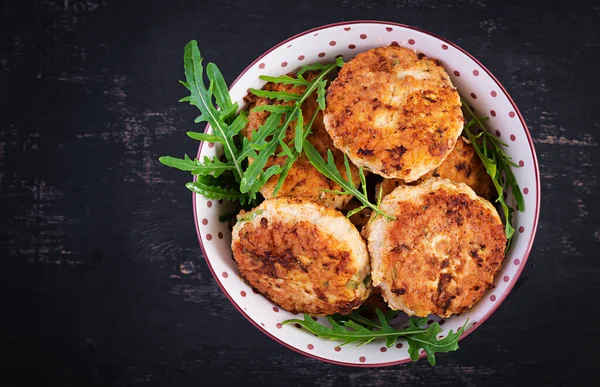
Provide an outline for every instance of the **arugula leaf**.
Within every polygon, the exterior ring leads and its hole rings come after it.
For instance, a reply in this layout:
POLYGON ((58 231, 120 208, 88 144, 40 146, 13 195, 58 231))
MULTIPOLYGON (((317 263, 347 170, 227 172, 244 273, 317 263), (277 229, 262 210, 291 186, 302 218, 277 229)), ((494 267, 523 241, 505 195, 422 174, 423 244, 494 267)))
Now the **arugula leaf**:
POLYGON ((165 165, 171 167, 184 171, 189 171, 196 175, 213 175, 214 177, 218 177, 223 173, 227 171, 235 171, 235 166, 230 162, 221 162, 216 156, 212 158, 204 157, 204 161, 194 160, 190 159, 186 154, 183 159, 180 159, 168 156, 159 157, 160 162, 165 165))
POLYGON ((209 89, 212 90, 217 104, 222 111, 226 111, 228 113, 224 117, 224 121, 227 122, 231 118, 231 114, 237 112, 237 107, 232 103, 227 86, 221 73, 217 66, 213 63, 209 63, 207 66, 207 76, 210 82, 209 89))
POLYGON ((301 95, 294 93, 290 93, 283 91, 270 91, 258 89, 250 88, 250 92, 255 95, 261 97, 281 100, 285 102, 301 100, 301 95))
MULTIPOLYGON (((274 132, 272 137, 264 148, 260 150, 252 162, 244 172, 240 185, 240 189, 242 193, 250 193, 251 197, 257 192, 261 186, 260 182, 265 180, 261 177, 264 168, 269 158, 274 155, 277 149, 283 142, 286 135, 287 129, 293 121, 298 119, 302 112, 301 106, 308 97, 319 88, 319 83, 325 80, 327 75, 336 68, 339 64, 327 64, 322 66, 322 71, 312 81, 308 81, 300 75, 295 78, 288 76, 273 77, 261 76, 260 78, 267 81, 279 83, 306 86, 305 90, 301 96, 292 106, 284 105, 260 105, 254 108, 253 111, 263 111, 278 112, 285 115, 283 122, 274 132)), ((295 152, 299 154, 302 150, 301 144, 299 141, 295 143, 295 152)), ((296 131, 302 131, 303 125, 296 125, 296 131)), ((296 160, 289 157, 286 163, 292 163, 296 160)), ((296 133, 295 138, 303 137, 303 134, 296 133)), ((282 171, 288 170, 292 166, 286 165, 282 171)))
MULTIPOLYGON (((436 365, 435 353, 445 353, 455 351, 459 348, 458 342, 468 322, 468 318, 463 327, 459 328, 455 334, 451 329, 446 336, 438 339, 438 335, 442 330, 438 322, 434 322, 424 331, 417 335, 411 335, 406 337, 409 347, 408 351, 412 361, 417 361, 419 357, 419 349, 423 349, 427 356, 428 361, 432 366, 436 365)), ((415 332, 420 329, 426 324, 425 319, 414 319, 410 318, 408 330, 415 332)))
POLYGON ((223 140, 218 136, 201 132, 193 132, 189 131, 191 132, 187 132, 188 137, 199 141, 212 142, 217 142, 221 143, 223 140))
POLYGON ((321 110, 325 110, 326 106, 326 88, 325 90, 326 84, 326 80, 321 80, 317 85, 317 102, 321 110))
MULTIPOLYGON (((276 77, 262 75, 258 77, 262 80, 269 82, 278 83, 297 86, 307 86, 312 83, 302 78, 294 78, 287 75, 280 76, 276 77)), ((300 76, 303 71, 302 69, 298 73, 300 76)), ((309 66, 305 66, 304 68, 309 66)))
MULTIPOLYGON (((203 75, 202 57, 198 48, 197 41, 193 40, 185 46, 184 53, 184 65, 186 81, 181 83, 190 91, 191 95, 182 99, 197 107, 201 112, 199 119, 207 121, 211 126, 216 136, 220 137, 223 141, 223 148, 227 159, 232 162, 235 168, 234 173, 237 179, 241 179, 243 174, 243 169, 238 155, 239 151, 231 135, 234 130, 230 129, 227 123, 227 117, 214 106, 212 102, 213 97, 227 105, 231 103, 228 92, 224 91, 222 77, 215 65, 211 66, 211 71, 209 77, 212 77, 211 84, 212 86, 207 89, 204 84, 203 75), (219 90, 214 94, 214 89, 219 90)), ((231 104, 236 107, 237 111, 237 104, 231 104)))
POLYGON ((232 201, 238 201, 243 205, 251 202, 251 198, 241 193, 235 188, 227 188, 227 184, 224 180, 219 180, 209 174, 204 176, 198 176, 196 181, 186 183, 186 187, 191 191, 204 196, 207 198, 217 200, 222 199, 232 201))
POLYGON ((312 93, 316 92, 320 110, 325 108, 326 76, 337 67, 343 65, 343 61, 338 59, 335 64, 316 64, 303 67, 295 78, 285 75, 277 77, 260 76, 265 81, 305 87, 304 93, 300 94, 281 91, 273 91, 252 89, 251 92, 259 96, 294 103, 290 105, 263 105, 255 107, 252 111, 265 111, 271 114, 261 127, 249 137, 237 137, 248 121, 246 112, 238 112, 238 104, 232 102, 226 83, 221 72, 213 62, 206 66, 207 87, 204 78, 203 60, 196 41, 192 40, 184 48, 184 65, 185 81, 179 81, 191 94, 179 100, 186 102, 200 109, 200 114, 193 122, 198 123, 207 122, 212 129, 212 133, 207 133, 191 131, 186 134, 196 140, 221 144, 226 160, 221 162, 218 158, 199 160, 192 160, 186 154, 183 159, 166 156, 159 158, 160 162, 168 166, 190 172, 197 177, 196 181, 187 184, 188 188, 207 197, 236 200, 244 204, 255 202, 259 189, 274 175, 280 174, 274 193, 281 187, 293 164, 298 158, 316 115, 307 127, 304 122, 301 105, 312 93), (288 158, 281 166, 275 165, 265 169, 268 159, 275 154, 280 145, 288 158), (293 149, 284 144, 287 129, 295 121, 295 132, 293 149), (318 70, 322 71, 311 82, 301 75, 309 70, 318 70), (224 184, 222 177, 226 177, 233 181, 224 184))
POLYGON ((515 230, 512 224, 512 215, 514 211, 506 202, 504 198, 504 187, 509 187, 515 199, 517 210, 524 211, 524 199, 516 178, 511 167, 518 167, 504 151, 503 147, 508 146, 495 136, 487 131, 484 124, 488 117, 478 117, 465 100, 461 98, 463 107, 471 118, 464 128, 464 132, 476 151, 493 183, 498 195, 496 201, 499 203, 503 213, 505 222, 505 234, 507 238, 507 244, 506 249, 508 250, 515 230), (472 129, 476 124, 479 128, 477 133, 472 129))
POLYGON ((418 360, 420 348, 424 350, 431 365, 436 365, 435 353, 443 353, 458 350, 458 341, 465 329, 468 321, 455 333, 451 329, 446 337, 438 339, 438 335, 442 332, 440 325, 436 322, 426 328, 426 319, 411 317, 409 327, 405 329, 396 329, 390 325, 391 319, 395 317, 395 311, 385 314, 377 307, 376 312, 378 321, 372 321, 364 317, 356 311, 347 316, 336 315, 326 317, 330 326, 325 326, 314 320, 308 314, 304 314, 304 320, 292 319, 284 321, 283 325, 294 323, 299 324, 318 337, 339 341, 344 345, 351 343, 355 343, 359 346, 367 344, 377 339, 385 339, 387 348, 391 348, 399 338, 405 338, 409 346, 408 351, 412 361, 418 360))
MULTIPOLYGON (((304 140, 304 152, 311 164, 322 174, 339 185, 342 189, 341 193, 354 195, 363 205, 359 211, 367 207, 372 209, 375 213, 383 216, 388 219, 392 220, 396 218, 387 214, 376 205, 372 203, 368 200, 364 186, 363 187, 363 192, 359 191, 353 184, 351 171, 348 160, 344 153, 344 161, 346 169, 347 179, 343 177, 337 168, 332 152, 328 150, 326 162, 320 154, 309 141, 304 140)), ((359 171, 361 182, 365 181, 364 173, 361 167, 359 171)))

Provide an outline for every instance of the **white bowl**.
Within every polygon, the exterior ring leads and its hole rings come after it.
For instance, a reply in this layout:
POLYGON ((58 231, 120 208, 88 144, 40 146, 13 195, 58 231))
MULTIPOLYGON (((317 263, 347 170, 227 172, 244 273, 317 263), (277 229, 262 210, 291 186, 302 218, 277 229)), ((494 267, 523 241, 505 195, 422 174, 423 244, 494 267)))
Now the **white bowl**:
MULTIPOLYGON (((243 105, 242 99, 250 87, 261 88, 264 83, 258 75, 282 75, 302 65, 317 62, 331 62, 338 54, 348 60, 358 53, 375 47, 389 45, 394 42, 442 61, 454 84, 479 115, 489 116, 488 128, 508 144, 506 152, 522 168, 515 168, 514 173, 524 194, 525 212, 516 212, 513 220, 516 230, 512 246, 495 281, 495 286, 468 312, 445 320, 442 324, 444 330, 456 330, 469 319, 468 329, 463 337, 481 325, 498 307, 513 287, 524 267, 533 243, 539 215, 540 197, 539 170, 532 140, 522 116, 513 101, 498 80, 476 59, 456 45, 442 38, 410 26, 378 21, 358 21, 333 24, 306 31, 280 43, 263 54, 245 69, 230 88, 232 99, 243 105)), ((318 338, 307 331, 291 325, 282 326, 280 322, 297 316, 277 307, 246 284, 239 274, 232 256, 230 231, 227 223, 219 222, 219 215, 231 210, 231 204, 206 199, 202 196, 193 195, 193 206, 198 238, 207 263, 216 281, 233 304, 246 318, 269 337, 298 352, 323 361, 344 365, 370 367, 400 364, 410 361, 406 342, 400 340, 397 345, 388 349, 383 342, 378 341, 359 347, 349 344, 339 348, 337 342, 318 338)), ((197 158, 219 154, 219 146, 201 146, 197 158)), ((435 322, 441 319, 431 316, 435 322)))

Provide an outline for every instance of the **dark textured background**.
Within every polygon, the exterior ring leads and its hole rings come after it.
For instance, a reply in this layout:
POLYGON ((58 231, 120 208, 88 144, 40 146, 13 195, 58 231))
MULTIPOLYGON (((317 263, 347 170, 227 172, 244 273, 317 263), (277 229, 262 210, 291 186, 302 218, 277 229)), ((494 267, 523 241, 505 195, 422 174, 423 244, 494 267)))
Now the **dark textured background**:
POLYGON ((576 1, 532 3, 525 1, 343 1, 335 4, 320 0, 293 2, 239 1, 14 0, 0 2, 0 385, 88 386, 171 385, 382 385, 386 383, 401 385, 582 385, 597 380, 599 338, 600 232, 598 196, 600 81, 600 6, 576 1), (519 284, 491 318, 461 343, 461 351, 439 357, 435 369, 424 362, 381 369, 356 369, 324 364, 295 353, 268 339, 241 316, 218 289, 202 259, 193 224, 190 193, 183 186, 188 176, 157 164, 159 154, 194 154, 197 144, 184 136, 196 114, 191 107, 176 103, 186 92, 176 81, 182 77, 182 53, 185 42, 196 37, 205 56, 219 64, 228 82, 264 50, 289 36, 326 23, 355 19, 381 19, 414 25, 454 41, 482 61, 508 89, 527 121, 540 159, 543 203, 537 239, 519 284), (181 274, 181 264, 189 261, 195 268, 192 275, 181 274))

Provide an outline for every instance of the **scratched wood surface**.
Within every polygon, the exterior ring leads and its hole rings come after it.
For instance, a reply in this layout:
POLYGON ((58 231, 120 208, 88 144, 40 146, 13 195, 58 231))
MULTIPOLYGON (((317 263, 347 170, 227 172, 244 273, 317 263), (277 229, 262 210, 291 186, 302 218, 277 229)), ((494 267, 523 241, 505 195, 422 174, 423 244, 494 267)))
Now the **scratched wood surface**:
POLYGON ((595 381, 600 364, 598 327, 600 286, 599 158, 600 6, 591 2, 544 2, 539 8, 526 1, 343 1, 336 4, 317 0, 297 2, 233 1, 13 0, 0 3, 0 385, 118 386, 145 385, 345 385, 378 386, 387 384, 491 386, 536 385, 581 385, 595 381), (440 356, 435 369, 424 362, 382 369, 353 369, 321 363, 294 353, 267 338, 239 315, 215 284, 200 254, 193 223, 190 196, 183 186, 187 176, 159 165, 158 155, 194 153, 196 144, 183 134, 193 126, 194 111, 176 102, 185 92, 177 82, 182 76, 182 48, 189 39, 197 38, 206 57, 219 64, 228 82, 264 50, 289 36, 326 23, 355 19, 379 19, 411 24, 446 37, 475 55, 501 80, 516 101, 530 128, 540 161, 543 203, 537 239, 526 267, 514 291, 485 325, 463 341, 459 352, 440 356))

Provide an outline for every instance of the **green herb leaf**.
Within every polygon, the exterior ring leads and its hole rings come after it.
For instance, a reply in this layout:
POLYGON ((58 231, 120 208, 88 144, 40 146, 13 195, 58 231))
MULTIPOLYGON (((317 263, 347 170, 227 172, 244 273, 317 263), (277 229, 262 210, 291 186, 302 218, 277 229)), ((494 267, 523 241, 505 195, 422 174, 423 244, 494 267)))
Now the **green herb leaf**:
MULTIPOLYGON (((269 82, 284 84, 298 86, 307 86, 312 83, 302 78, 294 78, 287 75, 280 76, 276 77, 261 75, 259 78, 262 80, 269 82)), ((300 75, 302 70, 297 73, 300 75)))
MULTIPOLYGON (((309 141, 305 140, 304 143, 304 152, 311 164, 322 174, 339 185, 343 191, 353 195, 366 207, 371 208, 372 210, 388 219, 395 219, 395 217, 389 215, 384 212, 376 205, 370 202, 366 194, 358 190, 354 185, 350 171, 349 163, 346 156, 344 156, 348 179, 344 178, 338 170, 331 150, 328 150, 327 161, 324 160, 320 154, 309 141)), ((364 181, 364 174, 360 168, 361 181, 364 181)))
POLYGON ((418 360, 420 348, 424 350, 431 365, 436 365, 435 353, 444 353, 457 350, 459 338, 463 333, 468 321, 455 334, 451 329, 446 336, 438 339, 438 335, 442 332, 440 325, 436 322, 426 328, 426 319, 411 318, 409 327, 405 329, 396 329, 390 325, 391 319, 395 317, 396 312, 385 314, 379 309, 375 309, 378 321, 373 321, 364 317, 357 311, 347 316, 336 315, 326 317, 330 326, 325 326, 314 320, 308 314, 304 314, 304 320, 292 319, 284 321, 283 324, 289 324, 294 323, 299 324, 318 337, 341 341, 343 345, 351 343, 355 343, 359 346, 367 344, 377 339, 385 339, 387 348, 391 348, 399 338, 406 338, 409 347, 408 351, 413 361, 418 360))
POLYGON ((276 99, 281 100, 285 102, 292 101, 296 101, 301 99, 301 95, 295 93, 291 93, 283 91, 270 91, 258 89, 250 88, 250 92, 255 95, 261 97, 272 99, 276 99))
MULTIPOLYGON (((455 333, 451 329, 446 336, 438 339, 438 335, 442 330, 438 322, 434 322, 424 331, 417 335, 410 335, 406 337, 409 347, 408 351, 411 358, 415 362, 419 357, 419 349, 423 349, 426 353, 428 361, 432 366, 436 365, 435 353, 445 353, 455 351, 459 348, 458 342, 468 322, 468 319, 463 326, 455 333)), ((408 330, 415 332, 423 328, 426 324, 425 319, 411 319, 409 323, 410 324, 408 330)))
POLYGON ((230 134, 235 130, 230 129, 227 123, 228 118, 212 104, 213 97, 227 107, 231 103, 228 92, 223 87, 224 82, 216 66, 212 65, 210 73, 211 83, 208 89, 204 85, 202 59, 196 40, 193 40, 186 45, 184 52, 184 65, 186 81, 181 83, 192 93, 186 101, 195 106, 201 111, 202 120, 206 120, 211 126, 215 135, 222 139, 223 147, 227 160, 231 161, 235 168, 234 173, 237 179, 241 179, 243 174, 242 161, 238 156, 239 150, 230 134), (216 94, 214 94, 216 88, 216 94))
POLYGON ((191 132, 187 132, 188 137, 189 137, 196 140, 208 142, 213 142, 211 143, 217 142, 221 143, 223 141, 221 137, 215 135, 199 132, 193 132, 189 131, 191 132))
POLYGON ((217 104, 223 112, 227 112, 224 116, 224 121, 227 123, 232 113, 234 114, 237 110, 237 106, 234 106, 231 101, 227 86, 221 73, 217 66, 213 63, 209 63, 207 66, 207 76, 210 82, 210 86, 209 89, 212 90, 217 104))
POLYGON ((242 205, 250 202, 251 200, 249 196, 241 193, 235 188, 227 188, 223 181, 220 181, 209 175, 205 176, 198 176, 196 181, 186 183, 186 187, 191 191, 204 196, 207 198, 218 200, 222 199, 232 201, 239 201, 242 205))
POLYGON ((463 107, 471 118, 464 128, 464 132, 476 151, 493 183, 498 196, 496 200, 499 203, 503 213, 505 224, 505 234, 507 238, 507 243, 506 250, 510 246, 511 240, 515 230, 512 224, 512 215, 514 210, 507 204, 504 198, 504 191, 505 187, 509 188, 515 199, 518 211, 524 211, 524 199, 516 178, 511 167, 518 167, 504 151, 503 147, 508 146, 495 136, 487 131, 484 122, 489 118, 476 116, 473 111, 465 100, 461 98, 463 107), (478 132, 472 131, 474 125, 478 126, 478 132))
POLYGON ((326 106, 326 80, 321 80, 317 85, 317 102, 321 110, 325 110, 326 106))
MULTIPOLYGON (((240 190, 244 193, 250 193, 251 197, 256 193, 261 186, 259 177, 269 158, 275 154, 277 148, 285 138, 287 129, 302 113, 301 107, 303 103, 319 86, 319 82, 325 80, 327 75, 338 65, 335 64, 322 65, 322 71, 311 81, 306 80, 299 75, 296 79, 289 76, 273 77, 261 76, 261 79, 272 82, 297 85, 306 86, 305 90, 299 99, 292 106, 284 105, 260 105, 255 107, 252 111, 267 111, 281 113, 285 115, 283 122, 275 131, 265 147, 259 150, 252 162, 245 171, 240 184, 240 190)), ((291 166, 289 163, 293 163, 298 158, 288 158, 287 165, 282 168, 280 172, 288 171, 291 166)), ((299 154, 302 150, 300 145, 306 141, 295 142, 295 153, 299 154)), ((304 134, 296 136, 294 138, 306 138, 304 134)), ((279 180, 277 186, 279 187, 283 184, 283 180, 279 180)))

